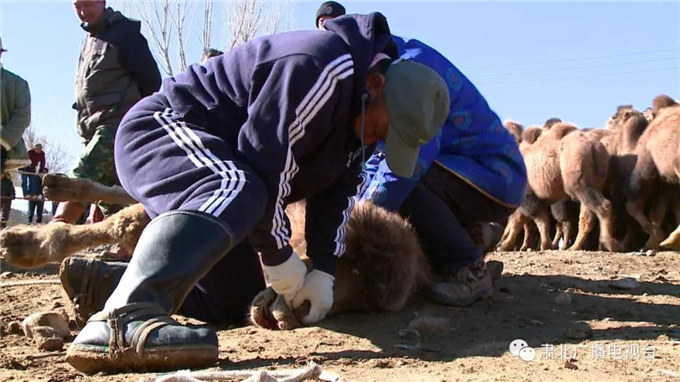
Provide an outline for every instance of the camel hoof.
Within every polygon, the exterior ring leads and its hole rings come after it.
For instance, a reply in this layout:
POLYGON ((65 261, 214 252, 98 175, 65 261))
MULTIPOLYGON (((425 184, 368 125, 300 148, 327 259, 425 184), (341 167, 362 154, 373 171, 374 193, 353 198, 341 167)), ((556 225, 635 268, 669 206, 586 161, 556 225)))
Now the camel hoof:
POLYGON ((20 225, 4 230, 0 234, 0 249, 6 261, 12 265, 23 268, 36 268, 44 265, 50 262, 60 262, 64 258, 59 256, 62 251, 61 245, 68 234, 66 224, 58 223, 54 223, 43 226, 20 225))
POLYGON ((58 201, 69 201, 73 191, 69 189, 71 188, 71 179, 64 174, 56 174, 48 173, 43 178, 43 193, 48 199, 58 201))
POLYGON ((613 242, 607 246, 610 253, 611 252, 623 252, 624 246, 620 243, 615 241, 613 242))
POLYGON ((658 240, 648 240, 644 246, 643 249, 643 251, 652 250, 659 250, 660 248, 660 244, 658 240))
POLYGON ((274 330, 291 330, 302 326, 301 322, 297 317, 300 312, 294 311, 287 306, 283 297, 276 294, 272 288, 267 288, 256 295, 251 304, 250 311, 250 321, 257 326, 267 329, 274 330))

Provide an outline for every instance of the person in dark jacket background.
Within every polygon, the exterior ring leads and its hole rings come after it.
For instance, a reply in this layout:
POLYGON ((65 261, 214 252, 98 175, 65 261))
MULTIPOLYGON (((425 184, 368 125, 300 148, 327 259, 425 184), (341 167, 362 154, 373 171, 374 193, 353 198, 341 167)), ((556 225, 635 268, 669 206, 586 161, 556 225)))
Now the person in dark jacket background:
MULTIPOLYGON (((106 7, 106 2, 102 0, 74 0, 73 4, 77 15, 82 22, 81 26, 87 33, 81 49, 76 79, 76 101, 74 107, 78 114, 77 121, 78 132, 85 146, 78 163, 72 173, 73 177, 90 179, 109 186, 119 184, 115 171, 113 151, 114 137, 118 126, 125 113, 140 99, 159 90, 161 79, 157 65, 149 49, 147 41, 140 32, 141 22, 127 18, 119 12, 106 7)), ((52 221, 57 222, 74 223, 85 210, 86 206, 76 202, 61 202, 52 221)))
POLYGON ((443 80, 431 69, 407 60, 388 65, 397 54, 385 17, 376 13, 343 17, 324 24, 329 32, 307 31, 283 33, 257 39, 163 81, 163 91, 140 101, 126 114, 116 136, 115 152, 118 175, 125 190, 143 204, 152 221, 143 231, 129 263, 101 312, 92 316, 67 351, 67 361, 80 370, 90 372, 131 368, 162 367, 185 368, 209 365, 218 358, 217 336, 213 329, 184 327, 168 317, 176 312, 210 322, 244 316, 249 299, 268 284, 293 308, 309 301, 310 311, 301 321, 310 325, 323 319, 332 305, 335 267, 345 248, 345 227, 363 178, 361 174, 365 156, 379 139, 386 139, 386 155, 391 166, 405 177, 412 174, 421 144, 433 138, 448 114, 448 91, 443 80), (286 204, 306 198, 307 253, 314 265, 310 272, 289 244, 291 227, 285 212, 286 204), (138 349, 118 357, 126 349, 138 349))
POLYGON ((0 229, 6 228, 10 217, 11 212, 11 208, 12 202, 15 197, 15 191, 13 183, 10 176, 9 172, 3 172, 1 176, 0 183, 0 229))
POLYGON ((22 136, 29 125, 31 120, 31 97, 28 82, 19 76, 5 69, 1 60, 3 55, 6 51, 0 38, 0 171, 14 170, 25 166, 29 164, 27 149, 22 136))

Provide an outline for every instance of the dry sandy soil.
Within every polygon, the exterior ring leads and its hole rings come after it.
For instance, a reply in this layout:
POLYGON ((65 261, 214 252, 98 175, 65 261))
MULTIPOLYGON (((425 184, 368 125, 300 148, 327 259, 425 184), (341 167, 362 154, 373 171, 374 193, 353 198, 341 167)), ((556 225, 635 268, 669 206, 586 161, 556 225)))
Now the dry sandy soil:
MULTIPOLYGON (((680 253, 662 252, 652 256, 590 252, 514 252, 494 253, 489 257, 505 262, 505 272, 497 281, 495 295, 468 308, 443 307, 424 302, 416 303, 401 313, 376 315, 346 314, 328 319, 319 327, 298 329, 290 332, 274 332, 251 327, 219 328, 220 360, 212 370, 301 368, 313 361, 347 381, 456 381, 460 380, 529 381, 603 381, 680 380, 680 253), (406 328, 417 317, 442 318, 449 321, 430 333, 422 329, 420 342, 400 337, 400 330, 406 328), (509 352, 509 344, 516 339, 524 339, 535 351, 534 361, 526 362, 509 352), (637 288, 625 290, 611 288, 611 282, 624 277, 634 277, 638 282, 637 288), (586 332, 570 331, 576 321, 585 321, 592 329, 592 338, 571 339, 586 332), (570 295, 569 304, 558 304, 554 298, 563 291, 570 295)), ((87 376, 74 370, 64 360, 64 351, 39 352, 31 340, 22 335, 5 333, 0 340, 0 381, 27 381, 138 381, 158 374, 127 374, 87 376)), ((65 309, 70 312, 70 303, 59 285, 5 286, 0 289, 0 315, 4 325, 13 320, 21 320, 32 312, 65 309)), ((54 265, 29 272, 13 269, 3 262, 0 282, 7 283, 26 280, 56 279, 58 266, 54 265)))

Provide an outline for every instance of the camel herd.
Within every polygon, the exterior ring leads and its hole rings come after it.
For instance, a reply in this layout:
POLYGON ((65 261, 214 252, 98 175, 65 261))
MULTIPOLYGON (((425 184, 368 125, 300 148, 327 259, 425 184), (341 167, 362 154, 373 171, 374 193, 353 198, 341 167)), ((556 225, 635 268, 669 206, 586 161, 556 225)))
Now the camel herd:
POLYGON ((563 248, 573 250, 590 250, 625 251, 667 249, 680 250, 680 105, 669 96, 661 95, 653 100, 651 108, 641 112, 628 105, 619 106, 604 129, 579 129, 556 118, 549 119, 544 126, 524 127, 512 121, 506 121, 504 126, 516 137, 527 168, 528 182, 525 200, 511 217, 498 247, 499 250, 557 249, 560 242, 563 248))

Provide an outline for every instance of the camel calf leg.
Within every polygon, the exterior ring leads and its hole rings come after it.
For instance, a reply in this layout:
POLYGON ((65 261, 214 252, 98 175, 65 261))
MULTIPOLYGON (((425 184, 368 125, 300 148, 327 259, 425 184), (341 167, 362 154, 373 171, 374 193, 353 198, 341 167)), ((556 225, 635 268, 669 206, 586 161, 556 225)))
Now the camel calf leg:
POLYGON ((600 226, 600 234, 599 241, 607 251, 619 251, 620 247, 613 237, 613 204, 597 189, 589 187, 585 190, 575 194, 581 203, 581 210, 579 222, 579 230, 573 249, 582 249, 586 239, 594 226, 593 215, 596 215, 600 226))
POLYGON ((678 226, 667 238, 660 243, 660 247, 670 250, 679 251, 680 249, 680 226, 678 226))
POLYGON ((43 190, 46 197, 51 200, 60 201, 74 201, 86 203, 90 203, 98 201, 111 204, 128 205, 137 203, 121 186, 106 186, 88 179, 78 178, 70 178, 62 174, 46 174, 43 179, 43 190))
POLYGON ((581 204, 580 210, 577 236, 569 250, 579 250, 583 249, 585 243, 588 235, 594 226, 595 215, 585 204, 581 204))
POLYGON ((548 250, 552 249, 552 243, 550 235, 551 227, 551 216, 548 208, 543 208, 534 216, 534 220, 538 228, 539 233, 541 242, 540 247, 541 250, 548 250))
POLYGON ((673 212, 676 222, 679 226, 664 240, 659 244, 662 248, 671 250, 680 251, 680 204, 677 200, 673 200, 673 212))
POLYGON ((567 248, 571 245, 572 245, 575 240, 574 227, 574 225, 572 221, 566 221, 562 223, 564 232, 563 239, 563 248, 567 248))
POLYGON ((534 248, 534 245, 537 239, 535 233, 534 225, 531 225, 532 221, 525 219, 523 226, 524 237, 522 245, 519 251, 527 251, 532 248, 534 248))
POLYGON ((626 210, 640 225, 643 231, 649 235, 649 237, 644 247, 645 250, 654 249, 658 249, 663 235, 660 226, 657 226, 644 215, 644 206, 646 198, 636 200, 628 201, 626 204, 626 210))
POLYGON ((517 211, 511 215, 504 231, 503 238, 499 246, 499 251, 509 251, 514 250, 517 240, 519 236, 522 225, 522 217, 520 212, 517 211))
POLYGON ((564 231, 563 222, 557 222, 556 225, 556 230, 552 243, 552 247, 556 249, 559 249, 559 241, 564 238, 564 231))
POLYGON ((107 244, 119 244, 122 250, 132 252, 141 233, 150 220, 141 204, 136 204, 120 211, 102 222, 86 225, 73 225, 61 223, 55 223, 39 226, 20 225, 5 230, 0 233, 0 251, 8 262, 13 265, 25 268, 35 268, 51 262, 60 262, 65 258, 81 250, 107 244))

